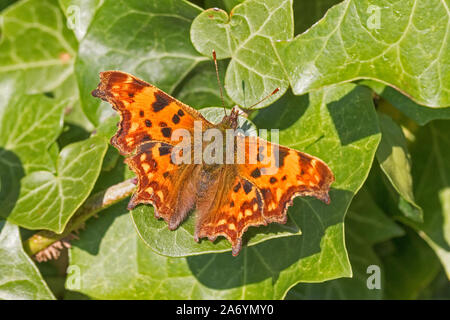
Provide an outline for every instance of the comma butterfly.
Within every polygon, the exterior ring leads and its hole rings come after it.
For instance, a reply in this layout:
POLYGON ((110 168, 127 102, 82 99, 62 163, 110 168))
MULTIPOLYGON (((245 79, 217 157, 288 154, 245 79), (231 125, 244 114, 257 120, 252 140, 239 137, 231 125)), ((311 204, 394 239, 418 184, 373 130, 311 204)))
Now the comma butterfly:
MULTIPOLYGON (((232 149, 216 149, 211 153, 216 156, 221 152, 233 163, 214 163, 201 159, 190 163, 185 161, 181 163, 174 161, 173 152, 177 143, 172 138, 177 129, 189 133, 194 139, 188 141, 188 147, 195 150, 195 130, 200 127, 202 134, 211 128, 222 133, 238 127, 238 108, 233 108, 230 114, 224 116, 221 122, 213 124, 207 120, 196 110, 184 104, 153 86, 127 73, 116 71, 100 72, 101 82, 91 95, 109 102, 120 115, 119 129, 110 141, 120 152, 127 157, 125 161, 138 177, 137 189, 128 206, 129 210, 140 204, 153 204, 156 218, 163 218, 167 223, 170 230, 176 229, 192 209, 196 207, 196 226, 194 238, 198 241, 205 236, 213 242, 218 236, 224 236, 231 242, 233 255, 237 256, 242 246, 242 236, 249 226, 267 225, 272 222, 287 223, 287 210, 295 196, 313 196, 328 204, 330 200, 328 192, 334 177, 329 167, 321 160, 305 153, 269 142, 254 136, 234 135, 232 149)), ((177 154, 187 156, 188 149, 181 149, 177 154)), ((205 151, 209 147, 201 144, 201 150, 205 151)))

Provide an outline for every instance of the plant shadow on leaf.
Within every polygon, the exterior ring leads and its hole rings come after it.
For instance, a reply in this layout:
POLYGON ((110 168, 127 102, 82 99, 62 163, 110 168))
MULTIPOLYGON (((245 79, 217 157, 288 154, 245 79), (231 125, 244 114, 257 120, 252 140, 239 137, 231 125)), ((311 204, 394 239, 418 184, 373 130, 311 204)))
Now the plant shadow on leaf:
POLYGON ((342 146, 345 146, 362 139, 379 133, 378 126, 367 127, 362 125, 368 121, 364 120, 370 119, 370 115, 359 112, 354 108, 363 108, 362 103, 358 103, 356 91, 361 89, 368 90, 367 88, 355 87, 354 89, 338 100, 327 104, 328 110, 331 116, 342 146), (349 127, 349 115, 353 115, 354 119, 352 119, 352 127, 349 127), (367 119, 357 118, 361 114, 367 117, 367 119))
POLYGON ((70 144, 76 142, 89 138, 90 134, 88 131, 79 125, 74 123, 66 122, 64 125, 63 131, 60 136, 59 136, 57 141, 60 148, 61 149, 70 144))
POLYGON ((275 129, 283 130, 288 128, 296 122, 305 112, 310 103, 309 94, 307 94, 300 96, 294 96, 292 92, 289 89, 281 98, 267 108, 259 109, 257 114, 252 120, 257 126, 258 128, 275 129))
POLYGON ((78 241, 72 241, 72 246, 83 250, 87 252, 92 255, 97 255, 99 252, 102 240, 104 239, 106 233, 113 223, 115 219, 119 218, 121 216, 129 213, 127 206, 129 199, 127 198, 101 212, 102 219, 102 223, 97 223, 96 219, 90 219, 94 221, 88 221, 88 223, 96 223, 96 237, 89 237, 90 240, 88 245, 84 244, 82 246, 78 246, 78 241))
MULTIPOLYGON (((249 247, 245 246, 237 257, 233 257, 229 252, 186 257, 187 263, 193 275, 205 286, 219 290, 240 287, 247 284, 260 282, 272 277, 272 284, 276 283, 282 272, 291 267, 307 269, 311 267, 306 260, 321 254, 323 247, 329 239, 329 231, 342 222, 337 215, 325 217, 326 211, 313 210, 325 205, 318 200, 308 197, 296 197, 293 205, 289 210, 289 220, 294 222, 302 232, 301 235, 272 239, 249 247), (301 263, 305 259, 305 264, 301 263)), ((330 193, 331 198, 336 200, 334 205, 339 207, 347 198, 352 196, 352 192, 331 188, 330 193)))
POLYGON ((0 147, 0 216, 6 218, 11 213, 19 197, 21 187, 20 182, 21 179, 25 174, 21 161, 15 153, 0 147))

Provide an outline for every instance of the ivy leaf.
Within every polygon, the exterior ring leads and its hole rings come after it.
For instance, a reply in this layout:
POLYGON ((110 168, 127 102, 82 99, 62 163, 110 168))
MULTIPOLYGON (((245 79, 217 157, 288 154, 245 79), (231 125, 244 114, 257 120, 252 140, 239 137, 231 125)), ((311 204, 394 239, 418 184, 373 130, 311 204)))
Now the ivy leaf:
POLYGON ((418 124, 422 126, 436 119, 450 119, 450 108, 431 108, 419 105, 407 97, 396 90, 381 83, 368 80, 364 80, 359 83, 368 86, 380 96, 386 100, 405 115, 416 122, 418 124))
POLYGON ((197 50, 207 57, 211 57, 212 49, 216 51, 218 59, 231 58, 225 77, 225 88, 232 100, 244 107, 248 107, 259 101, 277 88, 280 88, 280 92, 256 106, 261 108, 270 104, 281 96, 288 88, 287 76, 280 66, 280 61, 276 51, 273 46, 273 42, 277 40, 287 40, 293 37, 293 23, 292 0, 273 0, 261 2, 256 0, 248 0, 234 8, 230 17, 224 10, 211 9, 203 12, 193 21, 191 29, 191 40, 197 50))
POLYGON ((103 4, 105 0, 59 0, 60 5, 63 11, 67 18, 67 24, 69 28, 73 30, 74 33, 78 40, 82 39, 86 33, 89 26, 96 12, 103 4))
MULTIPOLYGON (((172 257, 179 257, 210 253, 215 252, 226 252, 231 250, 230 244, 224 237, 212 242, 205 239, 198 243, 193 240, 195 227, 195 212, 191 213, 187 220, 175 231, 170 231, 167 227, 167 223, 161 220, 157 220, 153 215, 154 211, 153 207, 147 206, 140 206, 132 212, 133 221, 141 239, 151 247, 156 253, 172 257)), ((266 227, 254 228, 249 229, 244 236, 244 242, 247 246, 251 246, 267 240, 301 234, 299 227, 291 220, 285 225, 271 225, 266 227)))
POLYGON ((86 140, 68 145, 61 151, 57 160, 56 173, 45 171, 36 171, 26 176, 21 180, 20 193, 14 208, 7 219, 27 229, 47 229, 58 233, 62 232, 69 219, 86 199, 90 193, 100 172, 102 161, 107 148, 107 144, 104 138, 93 137, 86 140))
POLYGON ((200 62, 207 60, 196 52, 189 40, 189 27, 194 17, 200 12, 199 8, 186 1, 168 0, 163 2, 148 0, 134 0, 123 2, 118 2, 114 0, 105 0, 103 4, 97 11, 86 34, 80 43, 78 58, 76 64, 76 73, 80 90, 80 96, 83 109, 90 121, 96 125, 114 112, 108 104, 92 97, 91 92, 97 85, 99 81, 99 72, 107 70, 119 70, 131 73, 157 86, 168 93, 172 93, 185 76, 200 62))
MULTIPOLYGON (((16 90, 14 96, 2 106, 0 106, 3 110, 0 114, 0 147, 13 153, 21 161, 10 165, 22 166, 27 173, 39 170, 54 170, 48 151, 52 143, 56 140, 62 129, 63 108, 64 108, 66 101, 62 101, 56 102, 52 99, 41 94, 31 95, 19 95, 16 90)), ((6 89, 5 86, 0 86, 6 89)))
POLYGON ((353 273, 352 279, 338 279, 318 284, 300 284, 289 291, 286 299, 383 299, 384 289, 387 282, 384 278, 384 269, 381 265, 381 261, 373 249, 375 244, 403 235, 404 231, 392 219, 388 218, 380 208, 376 205, 366 187, 363 187, 354 198, 348 212, 345 222, 346 237, 346 242, 353 273), (367 280, 370 275, 367 271, 368 267, 374 265, 380 267, 381 273, 381 286, 380 290, 370 290, 367 286, 367 280))
POLYGON ((18 227, 8 222, 0 221, 0 299, 11 300, 27 299, 32 300, 46 300, 55 299, 52 293, 40 274, 38 269, 31 259, 23 250, 18 227))
MULTIPOLYGON (((93 221, 88 221, 86 230, 82 232, 81 240, 73 242, 73 246, 70 250, 70 264, 79 267, 81 277, 80 281, 81 287, 72 289, 70 282, 65 283, 68 289, 78 291, 96 299, 233 299, 254 297, 262 298, 275 294, 271 284, 276 278, 278 270, 274 268, 274 274, 267 274, 265 268, 274 266, 263 265, 258 259, 259 253, 255 251, 244 265, 242 258, 233 258, 230 253, 201 256, 209 259, 169 258, 156 254, 141 241, 137 235, 127 214, 126 202, 122 202, 108 209, 97 219, 93 221), (204 274, 217 278, 213 286, 201 279, 204 274), (252 262, 257 264, 251 269, 252 262), (205 270, 211 266, 212 270, 205 270)), ((287 267, 284 262, 280 267, 287 267)))
POLYGON ((21 79, 20 75, 16 78, 10 76, 2 78, 0 82, 0 89, 2 93, 0 101, 0 216, 7 217, 16 203, 20 190, 20 179, 31 172, 42 170, 54 171, 55 167, 52 154, 54 150, 54 143, 62 128, 63 107, 66 101, 56 101, 41 94, 31 95, 20 94, 18 88, 21 79))
POLYGON ((0 44, 0 74, 18 72, 26 75, 22 80, 23 92, 30 93, 51 92, 73 74, 73 62, 76 54, 77 42, 71 31, 65 26, 65 18, 59 7, 57 0, 29 0, 20 2, 2 12, 2 40, 0 44))
POLYGON ((416 131, 415 140, 410 149, 412 161, 414 165, 412 169, 413 179, 415 182, 415 192, 417 203, 423 208, 424 216, 424 222, 421 224, 405 219, 401 220, 410 225, 415 229, 419 231, 419 235, 424 238, 439 258, 445 269, 450 280, 450 191, 449 187, 450 175, 450 142, 448 139, 450 132, 450 122, 443 120, 436 120, 416 131))
POLYGON ((377 80, 399 89, 420 104, 432 107, 450 106, 450 71, 449 67, 450 50, 448 50, 450 21, 450 11, 447 1, 431 0, 400 2, 392 0, 384 1, 382 5, 376 0, 361 1, 347 0, 328 11, 325 17, 303 34, 290 41, 276 43, 277 52, 283 65, 295 94, 300 94, 332 84, 366 78, 377 80))
MULTIPOLYGON (((214 65, 212 61, 200 63, 180 85, 181 89, 173 94, 184 103, 189 105, 196 109, 198 109, 213 106, 221 106, 222 102, 214 65)), ((218 67, 221 86, 224 82, 224 77, 227 65, 224 61, 218 61, 218 67)), ((225 106, 232 107, 232 101, 224 91, 223 93, 225 106)))
POLYGON ((413 191, 413 182, 411 172, 411 161, 405 137, 400 127, 387 115, 379 114, 379 121, 382 134, 382 138, 376 154, 379 163, 382 170, 392 185, 399 195, 398 205, 400 210, 409 218, 418 222, 423 221, 423 213, 421 208, 415 203, 413 191))

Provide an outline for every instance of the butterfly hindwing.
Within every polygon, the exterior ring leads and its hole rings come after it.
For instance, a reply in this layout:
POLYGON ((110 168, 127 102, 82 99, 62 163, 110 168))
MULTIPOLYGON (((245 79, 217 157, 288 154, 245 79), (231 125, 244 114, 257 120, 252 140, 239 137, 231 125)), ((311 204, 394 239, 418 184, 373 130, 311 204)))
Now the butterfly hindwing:
POLYGON ((257 226, 266 223, 262 214, 264 205, 260 191, 251 182, 236 175, 235 170, 231 170, 224 168, 208 187, 204 193, 199 195, 197 206, 197 219, 195 237, 197 241, 201 238, 206 237, 212 241, 218 236, 224 236, 229 240, 232 246, 232 254, 237 255, 241 249, 242 245, 242 237, 245 231, 251 226, 257 226))
POLYGON ((140 203, 148 203, 153 205, 155 209, 155 217, 162 218, 168 223, 169 229, 173 230, 181 223, 195 204, 195 193, 191 192, 196 188, 196 180, 194 177, 199 173, 199 167, 195 165, 183 164, 178 165, 171 162, 171 154, 173 146, 162 142, 150 142, 139 146, 135 155, 126 159, 126 162, 138 177, 138 187, 129 204, 130 210, 140 203))
POLYGON ((334 180, 333 174, 329 167, 321 160, 315 157, 299 151, 282 146, 277 145, 256 137, 245 137, 245 147, 247 151, 245 164, 238 165, 238 169, 239 175, 253 183, 261 192, 264 203, 264 210, 263 214, 267 222, 274 222, 285 223, 287 218, 286 213, 287 207, 292 203, 292 199, 296 196, 312 196, 327 203, 330 201, 328 193, 331 184, 334 180), (255 159, 251 159, 251 150, 257 150, 255 159))

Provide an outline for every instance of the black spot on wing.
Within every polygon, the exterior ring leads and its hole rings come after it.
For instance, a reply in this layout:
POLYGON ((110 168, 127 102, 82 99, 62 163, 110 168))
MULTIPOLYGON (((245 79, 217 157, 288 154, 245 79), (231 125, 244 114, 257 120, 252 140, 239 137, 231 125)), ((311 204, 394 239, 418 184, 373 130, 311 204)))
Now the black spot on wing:
POLYGON ((178 124, 180 121, 180 117, 176 114, 174 114, 172 118, 172 122, 175 124, 178 124))
POLYGON ((168 145, 161 145, 159 148, 159 155, 162 156, 166 155, 171 153, 172 149, 172 147, 168 145))
POLYGON ((151 127, 152 125, 151 121, 147 119, 146 121, 145 119, 145 124, 147 127, 151 127))
POLYGON ((233 190, 236 194, 238 192, 241 187, 241 185, 239 181, 233 188, 233 190))
POLYGON ((170 97, 168 96, 164 93, 160 91, 156 91, 154 95, 156 100, 154 101, 152 105, 153 109, 154 112, 158 112, 165 108, 171 101, 170 97))
POLYGON ((250 191, 251 191, 253 186, 252 185, 249 181, 246 180, 243 185, 244 190, 247 195, 250 191))
POLYGON ((170 138, 171 137, 172 129, 168 127, 165 127, 161 129, 162 135, 167 138, 170 138))
POLYGON ((261 173, 259 169, 257 168, 251 172, 251 176, 254 178, 259 178, 261 175, 261 173))
POLYGON ((279 146, 278 151, 278 153, 275 153, 276 159, 276 165, 279 169, 280 168, 284 166, 284 160, 287 155, 288 155, 289 151, 281 148, 279 146))

